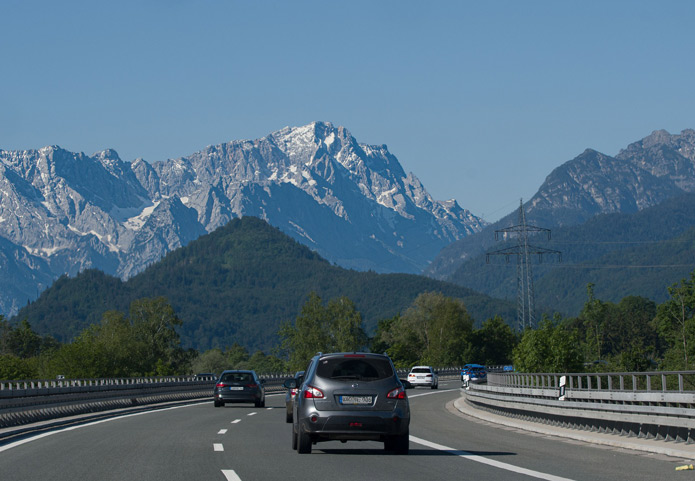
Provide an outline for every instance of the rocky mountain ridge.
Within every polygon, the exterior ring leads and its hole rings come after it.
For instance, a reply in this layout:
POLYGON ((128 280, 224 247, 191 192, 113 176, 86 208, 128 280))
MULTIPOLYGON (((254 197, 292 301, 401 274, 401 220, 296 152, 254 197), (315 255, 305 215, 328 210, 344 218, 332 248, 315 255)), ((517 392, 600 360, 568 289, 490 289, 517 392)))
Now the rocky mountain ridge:
MULTIPOLYGON (((534 196, 523 205, 528 223, 547 228, 554 228, 581 224, 599 214, 622 213, 634 213, 680 195, 695 192, 695 130, 687 129, 678 134, 670 134, 663 130, 658 130, 641 140, 633 143, 612 157, 588 148, 583 153, 552 171, 534 196)), ((518 209, 494 223, 487 226, 478 233, 459 240, 444 248, 426 271, 429 276, 447 280, 467 260, 491 248, 495 243, 494 231, 518 224, 518 209)))
POLYGON ((320 121, 301 127, 288 127, 257 140, 240 140, 208 147, 189 156, 152 163, 137 158, 133 163, 122 161, 114 150, 108 149, 90 156, 53 146, 23 151, 0 151, 0 269, 13 275, 0 278, 0 313, 11 314, 63 274, 74 275, 85 268, 97 268, 126 280, 169 252, 241 216, 259 216, 331 261, 345 267, 380 272, 420 272, 444 245, 478 231, 486 224, 453 201, 440 202, 433 199, 414 174, 405 172, 386 146, 360 144, 345 128, 320 121))

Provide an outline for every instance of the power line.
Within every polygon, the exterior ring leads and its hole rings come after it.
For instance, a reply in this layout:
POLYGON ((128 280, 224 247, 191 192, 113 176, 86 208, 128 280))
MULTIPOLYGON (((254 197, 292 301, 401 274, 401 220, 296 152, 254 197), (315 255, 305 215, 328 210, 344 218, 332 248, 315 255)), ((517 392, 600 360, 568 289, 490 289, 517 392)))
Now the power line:
POLYGON ((519 331, 535 327, 535 297, 533 281, 531 255, 537 255, 539 260, 542 261, 542 256, 550 254, 557 255, 561 262, 561 252, 554 250, 531 245, 528 241, 529 233, 545 233, 550 241, 550 230, 527 223, 523 206, 523 199, 521 199, 519 209, 519 224, 517 225, 495 231, 495 240, 499 239, 499 234, 503 234, 506 239, 508 235, 517 239, 517 245, 486 253, 486 262, 489 263, 489 256, 504 256, 508 263, 510 256, 515 256, 517 261, 517 327, 519 331))

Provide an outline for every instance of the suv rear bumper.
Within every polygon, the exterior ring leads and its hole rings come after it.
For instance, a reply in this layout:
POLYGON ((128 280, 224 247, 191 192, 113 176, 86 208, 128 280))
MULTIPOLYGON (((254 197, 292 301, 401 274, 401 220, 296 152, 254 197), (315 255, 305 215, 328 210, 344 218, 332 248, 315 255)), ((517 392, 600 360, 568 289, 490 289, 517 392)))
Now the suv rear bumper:
POLYGON ((433 380, 409 380, 410 384, 415 387, 420 386, 425 386, 429 387, 435 384, 433 380))
POLYGON ((247 402, 254 402, 263 400, 263 395, 259 392, 245 392, 242 391, 238 392, 232 392, 216 393, 213 398, 221 402, 229 403, 240 402, 240 403, 247 402))
POLYGON ((382 440, 386 437, 404 434, 408 433, 410 420, 409 413, 404 413, 400 410, 386 412, 382 411, 368 412, 328 411, 313 411, 298 421, 298 429, 302 432, 310 434, 314 440, 382 440))

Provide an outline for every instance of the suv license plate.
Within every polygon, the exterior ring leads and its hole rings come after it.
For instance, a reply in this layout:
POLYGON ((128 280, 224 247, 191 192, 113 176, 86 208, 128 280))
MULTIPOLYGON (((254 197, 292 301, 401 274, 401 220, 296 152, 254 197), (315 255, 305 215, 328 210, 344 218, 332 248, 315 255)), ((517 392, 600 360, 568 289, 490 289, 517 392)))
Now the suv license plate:
POLYGON ((241 386, 233 386, 235 387, 230 387, 230 390, 235 391, 239 391, 243 390, 243 387, 241 386))
POLYGON ((340 396, 339 400, 340 404, 347 405, 372 405, 372 396, 340 396))

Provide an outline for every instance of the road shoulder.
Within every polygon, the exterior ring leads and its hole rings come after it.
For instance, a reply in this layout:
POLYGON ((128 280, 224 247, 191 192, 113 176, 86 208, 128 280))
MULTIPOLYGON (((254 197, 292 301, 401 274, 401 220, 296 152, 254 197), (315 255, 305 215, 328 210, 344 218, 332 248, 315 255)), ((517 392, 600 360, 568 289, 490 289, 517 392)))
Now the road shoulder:
POLYGON ((447 404, 447 409, 453 414, 465 417, 511 429, 519 430, 549 436, 553 436, 568 440, 578 441, 590 444, 663 455, 690 461, 695 460, 695 444, 677 443, 670 441, 661 441, 572 429, 525 421, 495 414, 476 408, 466 402, 465 391, 462 390, 462 396, 447 404))

